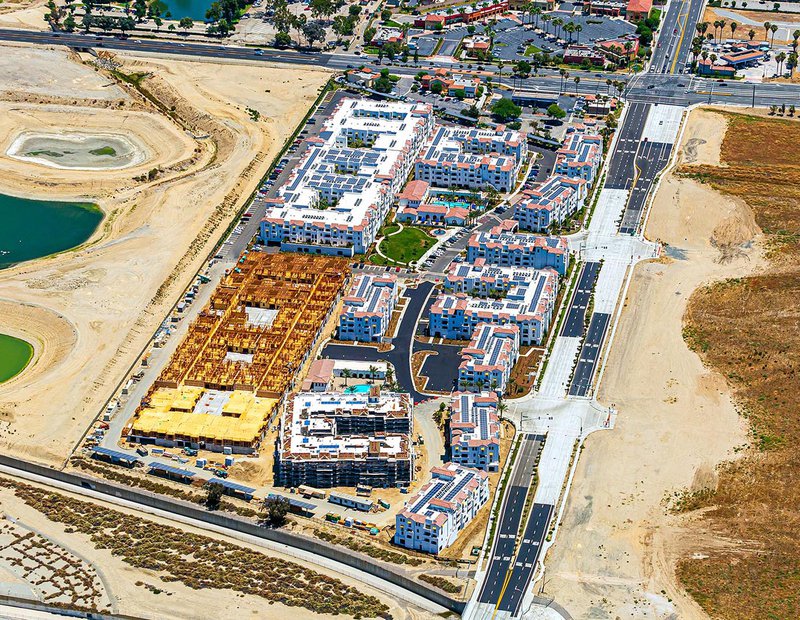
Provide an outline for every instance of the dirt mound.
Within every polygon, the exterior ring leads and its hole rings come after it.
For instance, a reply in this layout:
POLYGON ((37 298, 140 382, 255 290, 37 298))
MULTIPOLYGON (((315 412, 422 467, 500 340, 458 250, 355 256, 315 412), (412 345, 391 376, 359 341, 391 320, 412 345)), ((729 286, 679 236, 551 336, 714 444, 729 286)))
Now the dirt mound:
POLYGON ((233 479, 258 486, 263 486, 272 482, 272 475, 266 464, 255 460, 246 459, 237 461, 233 466, 228 469, 229 476, 233 479))

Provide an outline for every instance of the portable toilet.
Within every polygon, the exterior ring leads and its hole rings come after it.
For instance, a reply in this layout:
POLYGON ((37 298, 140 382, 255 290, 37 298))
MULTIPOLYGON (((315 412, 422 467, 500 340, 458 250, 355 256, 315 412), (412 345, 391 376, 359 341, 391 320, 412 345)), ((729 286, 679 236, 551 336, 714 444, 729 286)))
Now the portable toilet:
POLYGON ((231 455, 232 453, 232 448, 228 446, 224 447, 223 448, 223 454, 226 455, 231 455))
POLYGON ((196 467, 199 468, 204 468, 207 464, 207 459, 203 458, 198 458, 196 461, 196 467))
POLYGON ((233 465, 235 460, 233 456, 226 456, 224 460, 225 467, 229 467, 233 465))

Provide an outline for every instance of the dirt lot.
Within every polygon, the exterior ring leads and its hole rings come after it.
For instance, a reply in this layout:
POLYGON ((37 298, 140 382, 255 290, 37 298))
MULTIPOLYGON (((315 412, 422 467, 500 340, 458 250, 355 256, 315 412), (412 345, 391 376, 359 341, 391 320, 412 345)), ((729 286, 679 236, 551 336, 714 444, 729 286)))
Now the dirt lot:
POLYGON ((709 366, 727 377, 750 427, 751 446, 741 459, 721 466, 717 487, 684 496, 678 506, 686 512, 692 533, 712 532, 690 547, 678 567, 678 576, 710 616, 731 619, 800 617, 800 537, 800 461, 798 449, 800 438, 800 399, 797 372, 800 362, 800 317, 797 301, 800 290, 800 162, 797 157, 800 121, 731 115, 730 129, 722 145, 723 168, 706 166, 700 171, 710 187, 748 203, 765 234, 770 264, 763 272, 751 277, 726 280, 701 289, 692 296, 686 316, 687 340, 709 366))
MULTIPOLYGON (((589 436, 584 457, 580 460, 558 541, 552 551, 547 590, 576 618, 703 618, 707 616, 675 578, 675 564, 696 544, 703 532, 686 526, 685 520, 668 512, 664 502, 688 488, 699 490, 715 483, 717 463, 734 457, 747 440, 746 430, 723 376, 706 368, 684 343, 682 317, 693 290, 711 281, 753 273, 762 267, 761 234, 744 202, 719 194, 708 186, 668 172, 662 180, 647 227, 646 236, 668 243, 664 258, 637 266, 599 393, 600 402, 614 403, 619 412, 615 431, 589 436)), ((680 154, 684 161, 715 161, 725 119, 697 110, 690 114, 680 154)))
MULTIPOLYGON (((727 23, 723 39, 730 39, 749 40, 748 34, 751 29, 755 31, 754 41, 763 41, 765 33, 763 23, 767 22, 779 24, 786 23, 796 24, 800 29, 800 14, 794 13, 750 11, 725 7, 725 11, 734 13, 739 17, 735 20, 739 26, 732 36, 729 26, 732 20, 726 15, 722 16, 716 13, 713 7, 706 7, 702 20, 711 24, 708 32, 713 32, 713 22, 723 20, 727 23)), ((781 31, 779 29, 774 40, 774 44, 786 44, 791 41, 777 36, 781 31)), ((772 34, 765 40, 772 42, 772 34)))
MULTIPOLYGON (((90 173, 41 167, 0 155, 3 170, 0 191, 32 197, 78 198, 99 203, 107 218, 87 244, 72 252, 27 263, 0 272, 0 331, 28 336, 35 346, 37 357, 31 366, 0 389, 0 445, 2 449, 53 463, 60 462, 113 390, 247 195, 251 192, 287 137, 303 116, 329 75, 323 72, 266 68, 246 65, 126 58, 120 71, 138 77, 147 95, 161 103, 159 108, 129 85, 118 83, 120 99, 94 97, 97 90, 113 80, 57 50, 32 55, 25 48, 7 46, 1 51, 28 63, 24 82, 13 95, 14 103, 1 102, 4 131, 80 128, 85 131, 112 124, 132 133, 154 153, 149 165, 160 169, 153 180, 136 181, 134 169, 90 173), (55 83, 51 101, 32 89, 43 83, 55 83), (65 105, 64 94, 72 86, 79 105, 65 105), (262 120, 252 121, 245 108, 256 108, 262 120)), ((9 88, 7 75, 0 82, 9 88)))

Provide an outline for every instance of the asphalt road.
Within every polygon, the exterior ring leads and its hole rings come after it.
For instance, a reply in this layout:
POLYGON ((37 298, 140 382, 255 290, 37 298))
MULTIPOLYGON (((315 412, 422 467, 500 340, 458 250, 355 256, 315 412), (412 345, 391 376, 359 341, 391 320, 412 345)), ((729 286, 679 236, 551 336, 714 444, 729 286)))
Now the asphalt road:
POLYGON ((632 103, 629 108, 623 124, 619 131, 614 151, 610 156, 609 165, 604 188, 609 189, 629 189, 635 175, 635 167, 636 155, 646 120, 650 110, 650 104, 632 103))
POLYGON ((587 262, 582 266, 578 281, 572 297, 568 311, 559 336, 572 337, 581 337, 584 332, 586 312, 601 265, 599 262, 587 262))
MULTIPOLYGON (((510 583, 509 573, 514 576, 512 563, 520 529, 526 498, 534 471, 535 457, 544 439, 541 435, 524 435, 510 480, 508 484, 496 527, 495 539, 491 550, 490 561, 478 598, 478 602, 496 605, 501 603, 506 590, 520 586, 519 582, 510 583)), ((517 580, 522 575, 517 574, 517 580)))
POLYGON ((607 313, 593 313, 580 353, 578 363, 573 374, 568 393, 571 396, 586 396, 590 389, 610 321, 611 315, 607 313))
MULTIPOLYGON (((711 103, 767 106, 773 104, 800 103, 800 84, 754 84, 731 80, 719 85, 713 80, 692 79, 694 87, 684 86, 691 78, 677 74, 678 61, 675 75, 651 74, 639 75, 632 78, 621 74, 606 74, 598 72, 572 71, 570 75, 582 77, 579 84, 570 83, 561 88, 562 80, 555 70, 545 69, 525 80, 509 80, 507 73, 503 83, 520 88, 553 94, 561 92, 589 94, 607 91, 606 78, 628 81, 625 97, 631 102, 669 103, 679 105, 711 103), (664 78, 657 84, 653 84, 651 78, 664 78)), ((349 53, 306 53, 289 50, 285 51, 266 48, 258 56, 254 48, 186 42, 163 39, 138 39, 134 37, 123 39, 112 36, 104 36, 7 29, 0 29, 0 40, 49 45, 64 45, 75 48, 98 48, 200 57, 246 60, 343 69, 364 64, 376 66, 378 60, 349 53)), ((435 61, 422 59, 417 63, 389 63, 395 75, 413 76, 422 68, 437 68, 445 66, 451 69, 477 70, 478 64, 444 61, 440 58, 435 61)), ((686 59, 691 41, 691 17, 686 23, 686 33, 679 52, 681 59, 686 59)), ((497 74, 497 68, 491 65, 481 65, 483 76, 497 74)), ((700 0, 684 0, 692 3, 692 11, 700 0)), ((661 33, 666 42, 672 35, 661 33)), ((672 19, 670 10, 666 19, 672 19)))
POLYGON ((662 24, 653 55, 650 70, 657 73, 682 74, 687 63, 692 40, 696 33, 694 26, 699 21, 706 0, 674 0, 668 5, 667 10, 662 19, 662 24))
POLYGON ((660 142, 644 142, 639 145, 635 166, 636 172, 631 189, 630 195, 619 231, 623 234, 636 234, 641 223, 642 216, 650 191, 658 176, 668 163, 672 152, 672 144, 660 142))
POLYGON ((416 326, 418 320, 434 286, 432 282, 422 282, 414 289, 408 288, 404 294, 409 300, 395 337, 392 341, 393 347, 390 351, 380 352, 376 347, 360 345, 328 344, 322 351, 322 357, 343 360, 373 361, 385 361, 391 363, 395 370, 395 380, 403 391, 410 393, 416 404, 429 398, 416 390, 412 379, 410 362, 413 349, 416 326))
POLYGON ((535 570, 538 557, 547 532, 554 509, 553 505, 535 503, 531 508, 529 519, 525 529, 522 542, 517 553, 515 562, 504 593, 497 610, 510 612, 513 618, 518 616, 525 593, 529 586, 535 570))

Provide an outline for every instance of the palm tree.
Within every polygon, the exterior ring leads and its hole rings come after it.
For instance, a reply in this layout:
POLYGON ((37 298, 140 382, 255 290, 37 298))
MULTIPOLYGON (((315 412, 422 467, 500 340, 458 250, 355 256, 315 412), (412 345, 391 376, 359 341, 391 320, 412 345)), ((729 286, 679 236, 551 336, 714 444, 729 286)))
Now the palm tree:
POLYGON ((735 32, 738 26, 739 25, 735 22, 733 22, 730 24, 731 34, 732 38, 734 38, 735 32))
POLYGON ((772 35, 770 47, 774 47, 774 39, 778 26, 774 24, 772 24, 770 28, 772 35))
POLYGON ((764 22, 763 26, 765 30, 765 35, 764 40, 766 41, 768 37, 771 26, 770 21, 765 21, 767 22, 764 22))
POLYGON ((375 367, 377 366, 371 365, 369 367, 370 376, 371 378, 370 383, 374 384, 374 381, 379 368, 375 367))
POLYGON ((504 67, 504 63, 501 59, 498 63, 498 73, 499 75, 498 80, 499 84, 502 84, 502 71, 504 67))
POLYGON ((580 81, 580 77, 579 76, 575 76, 574 78, 575 88, 575 93, 577 97, 578 91, 578 85, 580 81))
POLYGON ((542 21, 544 22, 544 26, 543 29, 547 35, 548 31, 547 25, 551 20, 552 19, 550 15, 546 14, 542 15, 542 21))
POLYGON ((580 24, 576 24, 574 28, 575 28, 575 32, 577 33, 577 43, 580 44, 580 33, 582 32, 583 28, 584 27, 580 24))
POLYGON ((606 79, 607 89, 607 94, 610 94, 610 87, 612 83, 612 80, 609 78, 606 79))
POLYGON ((353 375, 351 370, 349 369, 344 369, 341 373, 341 375, 344 380, 345 387, 347 387, 348 383, 348 379, 352 378, 353 375))
POLYGON ((499 415, 500 420, 502 420, 504 416, 504 414, 508 409, 508 408, 507 404, 501 401, 498 404, 497 410, 499 415))
POLYGON ((800 29, 796 30, 792 33, 793 38, 792 45, 793 49, 796 49, 798 45, 798 39, 800 39, 800 29))
POLYGON ((783 76, 782 75, 782 66, 787 57, 786 52, 779 52, 775 57, 776 62, 778 70, 777 72, 779 77, 783 76))
POLYGON ((755 30, 751 29, 748 33, 749 40, 752 41, 756 34, 755 30))
POLYGON ((539 7, 535 7, 532 12, 532 13, 535 18, 535 26, 538 30, 539 24, 539 19, 542 14, 542 9, 539 7))
POLYGON ((721 20, 719 21, 720 29, 720 40, 721 40, 724 34, 724 30, 726 25, 726 21, 725 20, 721 20))

